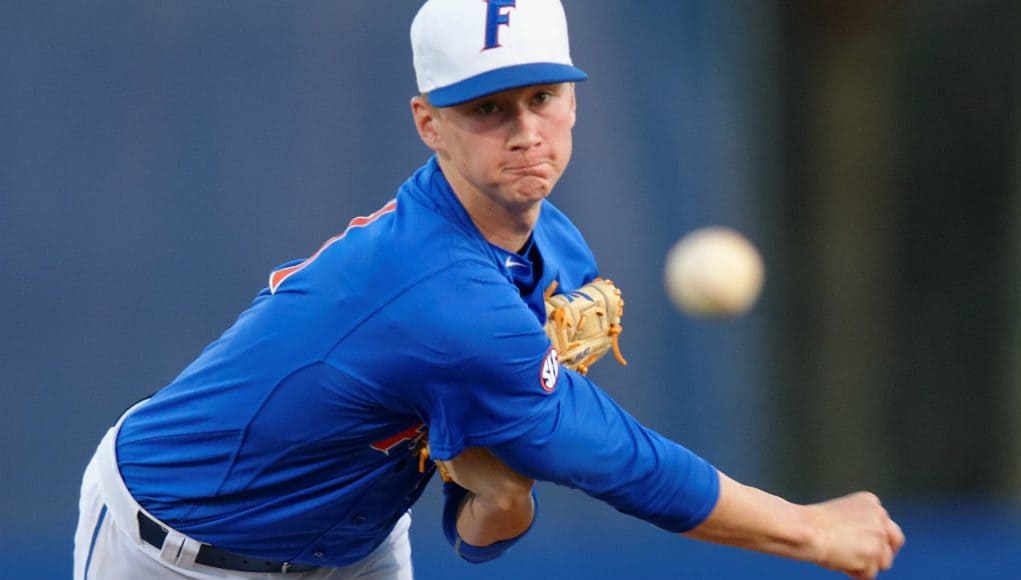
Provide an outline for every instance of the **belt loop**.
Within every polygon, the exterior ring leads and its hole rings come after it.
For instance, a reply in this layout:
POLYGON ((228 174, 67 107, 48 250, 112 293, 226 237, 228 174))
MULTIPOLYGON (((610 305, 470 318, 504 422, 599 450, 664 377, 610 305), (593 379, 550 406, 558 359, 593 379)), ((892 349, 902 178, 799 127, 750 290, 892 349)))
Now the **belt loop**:
POLYGON ((193 567, 201 544, 174 530, 169 530, 161 548, 159 555, 160 559, 173 565, 184 568, 189 569, 193 567))

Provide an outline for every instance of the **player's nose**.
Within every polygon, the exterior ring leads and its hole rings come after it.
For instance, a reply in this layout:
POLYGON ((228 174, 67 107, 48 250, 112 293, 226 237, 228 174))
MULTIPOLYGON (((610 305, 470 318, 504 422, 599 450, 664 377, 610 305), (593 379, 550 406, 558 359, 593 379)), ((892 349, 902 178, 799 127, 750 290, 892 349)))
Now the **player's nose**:
POLYGON ((508 145, 512 150, 518 150, 529 149, 537 146, 542 143, 541 131, 541 117, 526 107, 518 110, 512 122, 512 132, 509 140, 508 145))

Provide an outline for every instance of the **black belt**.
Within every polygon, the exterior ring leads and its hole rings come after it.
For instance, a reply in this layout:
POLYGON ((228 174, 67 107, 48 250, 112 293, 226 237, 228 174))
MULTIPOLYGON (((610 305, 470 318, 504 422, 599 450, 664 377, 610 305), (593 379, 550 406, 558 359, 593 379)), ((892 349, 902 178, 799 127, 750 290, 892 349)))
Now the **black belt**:
MULTIPOLYGON (((201 544, 195 562, 204 565, 227 570, 246 572, 269 573, 301 573, 313 570, 318 566, 265 560, 228 552, 207 544, 201 544)), ((169 531, 140 511, 137 515, 140 536, 144 541, 160 550, 169 531)))

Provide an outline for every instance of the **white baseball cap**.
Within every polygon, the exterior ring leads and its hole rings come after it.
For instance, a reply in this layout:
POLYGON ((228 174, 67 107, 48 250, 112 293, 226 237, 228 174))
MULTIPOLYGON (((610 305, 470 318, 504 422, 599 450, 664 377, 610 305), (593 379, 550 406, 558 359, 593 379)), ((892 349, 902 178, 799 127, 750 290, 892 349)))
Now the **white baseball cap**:
POLYGON ((427 0, 414 18, 410 32, 414 64, 419 92, 427 94, 433 106, 444 107, 458 104, 500 91, 529 85, 586 80, 588 74, 573 66, 570 56, 566 17, 560 0, 427 0))

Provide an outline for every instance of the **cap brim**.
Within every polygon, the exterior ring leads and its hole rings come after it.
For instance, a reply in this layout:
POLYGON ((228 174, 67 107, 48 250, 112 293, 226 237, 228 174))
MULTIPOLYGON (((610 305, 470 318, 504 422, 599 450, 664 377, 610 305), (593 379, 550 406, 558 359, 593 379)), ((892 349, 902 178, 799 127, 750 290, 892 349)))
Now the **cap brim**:
POLYGON ((530 85, 582 81, 588 78, 585 72, 573 66, 559 63, 531 63, 497 69, 480 74, 451 85, 432 90, 428 94, 429 101, 433 106, 440 107, 452 106, 476 99, 483 96, 501 91, 530 85))

